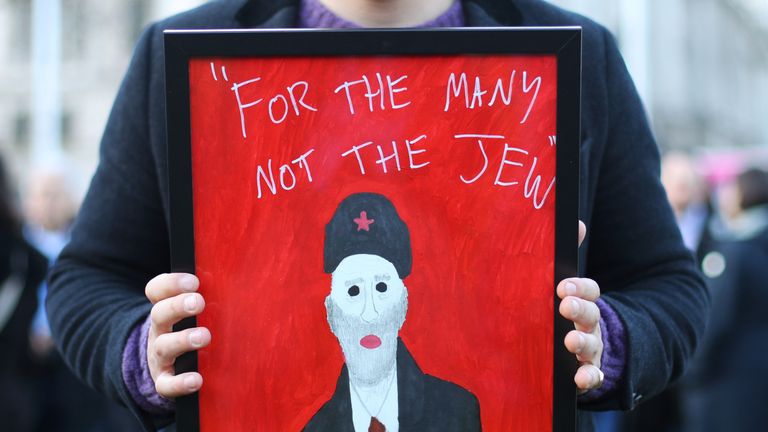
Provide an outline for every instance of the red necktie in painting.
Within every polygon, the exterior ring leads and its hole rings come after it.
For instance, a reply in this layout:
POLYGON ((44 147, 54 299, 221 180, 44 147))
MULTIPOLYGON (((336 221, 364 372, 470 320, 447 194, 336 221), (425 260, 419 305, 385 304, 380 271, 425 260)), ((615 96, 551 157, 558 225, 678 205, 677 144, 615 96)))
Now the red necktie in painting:
POLYGON ((386 428, 385 427, 376 417, 372 417, 371 420, 368 430, 368 432, 386 432, 386 428))

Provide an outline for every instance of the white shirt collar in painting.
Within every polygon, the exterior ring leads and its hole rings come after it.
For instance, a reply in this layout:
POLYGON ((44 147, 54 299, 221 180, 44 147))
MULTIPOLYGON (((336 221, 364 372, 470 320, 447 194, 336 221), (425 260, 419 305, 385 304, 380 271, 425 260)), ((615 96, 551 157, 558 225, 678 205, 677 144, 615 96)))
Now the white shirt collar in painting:
POLYGON ((381 384, 370 389, 354 387, 351 379, 349 383, 353 422, 355 432, 368 432, 372 415, 376 417, 385 427, 387 432, 396 432, 399 430, 398 411, 398 397, 397 374, 396 367, 394 367, 381 384), (375 393, 386 395, 378 414, 369 411, 378 410, 378 407, 366 407, 361 400, 369 400, 368 394, 375 393))

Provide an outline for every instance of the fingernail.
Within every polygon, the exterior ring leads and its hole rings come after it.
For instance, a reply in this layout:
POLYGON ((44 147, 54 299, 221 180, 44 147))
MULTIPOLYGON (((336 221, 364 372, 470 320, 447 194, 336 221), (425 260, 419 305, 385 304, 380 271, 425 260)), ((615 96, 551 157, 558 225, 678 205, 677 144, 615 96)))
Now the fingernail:
POLYGON ((196 290, 196 277, 189 275, 184 275, 179 278, 178 283, 180 289, 184 291, 189 292, 196 290))
POLYGON ((579 315, 580 311, 580 305, 578 301, 574 299, 572 301, 571 299, 572 307, 572 314, 574 317, 579 315))
POLYGON ((184 378, 184 385, 190 390, 195 390, 197 387, 197 381, 194 376, 188 376, 184 378))
POLYGON ((196 347, 198 347, 202 345, 202 332, 199 330, 193 330, 189 335, 189 340, 190 344, 196 347))
POLYGON ((577 288, 575 284, 571 282, 567 282, 565 286, 565 291, 567 295, 572 295, 576 294, 577 288))
POLYGON ((577 351, 575 352, 580 353, 583 349, 584 346, 586 342, 584 336, 580 334, 578 336, 579 339, 577 351))
POLYGON ((194 312, 196 309, 197 300, 195 295, 188 295, 184 300, 184 307, 187 312, 194 312))

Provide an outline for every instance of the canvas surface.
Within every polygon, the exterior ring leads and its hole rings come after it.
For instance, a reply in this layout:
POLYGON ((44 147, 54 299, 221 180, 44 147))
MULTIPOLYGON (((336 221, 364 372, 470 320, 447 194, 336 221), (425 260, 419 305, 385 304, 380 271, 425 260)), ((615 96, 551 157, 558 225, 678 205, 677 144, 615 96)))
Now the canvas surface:
MULTIPOLYGON (((551 429, 553 341, 556 119, 557 62, 554 56, 510 55, 352 58, 338 57, 303 58, 197 59, 190 62, 190 90, 196 267, 207 306, 197 322, 211 329, 213 343, 199 352, 199 368, 206 380, 200 395, 201 430, 301 430, 333 394, 345 356, 327 321, 325 301, 331 290, 331 276, 324 271, 323 247, 326 227, 341 201, 354 193, 369 192, 386 196, 409 229, 413 269, 403 281, 408 291, 408 310, 399 336, 423 372, 464 388, 478 399, 484 431, 543 431, 551 429)), ((359 218, 373 229, 377 217, 369 212, 359 218)))

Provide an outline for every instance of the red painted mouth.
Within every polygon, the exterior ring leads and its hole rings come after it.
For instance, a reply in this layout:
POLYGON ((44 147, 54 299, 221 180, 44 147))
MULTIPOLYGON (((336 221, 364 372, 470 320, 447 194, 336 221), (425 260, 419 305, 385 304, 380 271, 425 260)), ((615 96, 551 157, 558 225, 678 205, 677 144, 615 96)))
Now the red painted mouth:
POLYGON ((360 345, 368 349, 373 349, 377 348, 381 345, 381 341, 380 338, 374 335, 367 335, 360 340, 360 345))

